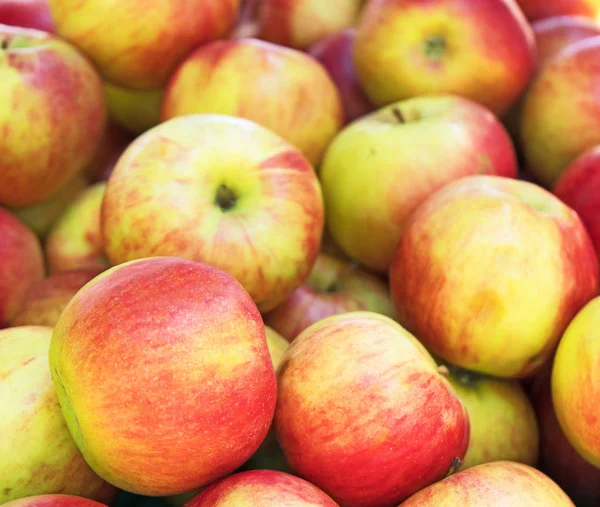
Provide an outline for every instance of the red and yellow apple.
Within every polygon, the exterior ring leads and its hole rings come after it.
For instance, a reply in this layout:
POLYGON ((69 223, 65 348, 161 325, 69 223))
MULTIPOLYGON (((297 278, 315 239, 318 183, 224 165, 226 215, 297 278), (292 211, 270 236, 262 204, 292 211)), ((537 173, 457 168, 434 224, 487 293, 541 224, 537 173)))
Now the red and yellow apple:
POLYGON ((105 104, 101 81, 92 65, 72 46, 48 33, 30 29, 0 25, 0 94, 3 104, 0 110, 0 168, 0 204, 13 207, 25 207, 47 199, 85 167, 96 151, 105 122, 105 104))
POLYGON ((50 364, 62 411, 74 439, 90 466, 102 477, 123 490, 149 496, 163 496, 181 493, 204 486, 233 472, 254 453, 266 435, 273 416, 276 394, 276 377, 267 346, 262 318, 251 298, 239 283, 222 271, 199 263, 173 257, 160 257, 135 261, 115 267, 101 274, 79 291, 64 310, 55 328, 50 347, 50 364))
POLYGON ((200 47, 183 62, 170 79, 166 89, 162 109, 162 120, 184 115, 210 113, 242 117, 254 121, 284 138, 301 150, 313 165, 318 165, 325 150, 343 123, 342 105, 335 85, 324 68, 312 57, 299 51, 252 39, 241 39, 215 42, 200 47))
POLYGON ((73 441, 60 411, 48 364, 48 353, 52 332, 52 327, 26 326, 10 328, 0 331, 0 398, 2 402, 2 414, 0 424, 0 504, 32 495, 50 494, 59 492, 87 497, 100 501, 107 501, 116 494, 115 488, 107 484, 91 470, 73 441))
POLYGON ((136 134, 140 134, 159 124, 161 120, 161 108, 163 97, 163 89, 138 90, 120 87, 109 83, 105 83, 105 91, 108 110, 111 116, 117 123, 128 131, 136 134))
POLYGON ((372 270, 383 273, 388 270, 399 239, 409 217, 424 199, 449 182, 468 175, 485 174, 510 177, 516 176, 517 167, 515 153, 509 136, 499 121, 489 110, 474 102, 455 96, 444 95, 433 97, 420 97, 396 103, 358 120, 343 130, 335 139, 327 150, 320 172, 320 176, 326 205, 327 225, 334 239, 348 255, 372 270))
POLYGON ((32 496, 13 501, 3 504, 6 507, 106 507, 104 504, 78 496, 63 494, 50 494, 46 495, 42 495, 32 496))
POLYGON ((528 167, 537 180, 548 187, 554 185, 564 170, 580 155, 600 143, 600 36, 585 39, 569 45, 547 61, 542 68, 528 91, 523 108, 520 129, 522 147, 528 167))
POLYGON ((502 377, 524 377, 535 373, 551 356, 568 324, 580 309, 599 292, 598 261, 590 238, 577 214, 549 192, 529 182, 491 176, 470 176, 449 184, 428 198, 411 217, 401 237, 390 271, 391 294, 397 309, 399 322, 421 340, 426 347, 449 362, 467 369, 502 377))
POLYGON ((394 318, 395 312, 387 285, 379 278, 363 270, 354 263, 345 261, 324 253, 320 253, 306 282, 295 291, 287 300, 265 316, 265 322, 290 342, 306 328, 328 316, 354 311, 370 311, 379 313, 394 318))
POLYGON ((221 480, 202 491, 185 504, 185 507, 280 507, 284 506, 303 507, 340 507, 328 495, 312 484, 298 477, 282 472, 270 470, 254 470, 235 474, 221 480))
POLYGON ((373 111, 374 107, 366 95, 359 81, 354 67, 353 50, 356 33, 355 29, 349 29, 324 39, 310 48, 308 53, 316 59, 325 67, 338 90, 342 104, 346 124, 373 111))
POLYGON ((403 503, 398 507, 483 507, 519 506, 524 507, 575 507, 573 503, 561 488, 548 477, 539 471, 527 465, 505 461, 500 461, 492 463, 484 464, 458 473, 422 490, 403 503))
POLYGON ((107 81, 126 88, 149 89, 162 87, 176 66, 194 49, 201 44, 226 36, 236 20, 241 0, 85 0, 48 0, 58 34, 78 47, 91 58, 107 81))
POLYGON ((89 268, 79 270, 60 272, 32 284, 25 295, 19 308, 11 320, 11 326, 46 326, 54 328, 62 312, 74 295, 87 283, 103 271, 103 268, 89 268))
POLYGON ((0 23, 7 25, 17 26, 45 31, 50 33, 54 32, 54 24, 48 4, 48 0, 0 0, 0 23))
POLYGON ((533 21, 558 16, 570 15, 585 16, 596 20, 600 14, 600 0, 515 0, 529 20, 533 21))
POLYGON ((372 312, 352 312, 326 318, 308 328, 292 342, 278 370, 278 396, 274 422, 277 439, 291 468, 299 475, 322 489, 345 507, 394 506, 420 489, 443 478, 456 461, 463 458, 469 441, 469 422, 466 410, 452 387, 438 371, 436 363, 421 344, 398 324, 387 317, 372 312))
POLYGON ((122 156, 108 182, 102 210, 102 231, 106 253, 113 265, 135 259, 152 256, 171 255, 198 261, 226 271, 242 283, 262 312, 269 311, 283 302, 308 276, 317 256, 323 227, 323 206, 319 182, 312 167, 299 151, 274 133, 248 120, 219 115, 193 115, 174 119, 155 127, 135 140, 122 156))
POLYGON ((0 329, 7 325, 19 308, 30 286, 44 277, 44 261, 40 242, 33 232, 9 212, 0 207, 0 329))
POLYGON ((380 106, 416 96, 435 93, 453 93, 469 98, 486 106, 498 114, 505 112, 517 99, 528 83, 535 66, 535 45, 531 28, 513 0, 375 0, 371 0, 366 4, 357 26, 357 35, 354 47, 354 59, 359 78, 371 100, 380 106))
POLYGON ((106 182, 99 182, 85 189, 56 222, 50 231, 46 240, 45 247, 49 270, 51 273, 86 268, 106 268, 109 264, 104 253, 104 247, 101 232, 101 208, 106 186, 106 182))
POLYGON ((582 221, 586 227, 595 246, 597 252, 600 258, 600 146, 596 146, 579 157, 563 172, 553 189, 554 194, 578 213, 582 221))

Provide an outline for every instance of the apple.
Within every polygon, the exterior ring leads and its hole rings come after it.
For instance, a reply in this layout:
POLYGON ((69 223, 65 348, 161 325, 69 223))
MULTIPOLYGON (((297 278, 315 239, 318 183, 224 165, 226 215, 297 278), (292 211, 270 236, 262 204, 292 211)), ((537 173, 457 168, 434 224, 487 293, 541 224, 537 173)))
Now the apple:
POLYGON ((50 273, 86 268, 106 268, 109 264, 104 253, 104 246, 101 233, 101 208, 106 186, 106 182, 100 182, 86 188, 68 208, 51 229, 45 243, 45 249, 50 273))
POLYGON ((338 90, 342 104, 346 124, 370 112, 375 109, 366 95, 359 81, 354 67, 353 56, 353 50, 356 33, 355 29, 349 29, 324 39, 310 48, 308 53, 316 59, 325 67, 338 90))
POLYGON ((561 427, 570 443, 583 458, 596 467, 600 467, 600 441, 597 436, 600 429, 600 422, 597 412, 598 401, 600 400, 600 375, 597 365, 600 360, 600 344, 597 338, 600 333, 600 297, 596 297, 581 310, 569 325, 560 341, 552 367, 552 397, 557 417, 561 427))
POLYGON ((419 492, 398 507, 435 507, 460 505, 461 507, 502 506, 539 507, 575 507, 573 503, 560 487, 544 474, 528 465, 505 461, 498 461, 477 466, 458 473, 419 492))
POLYGON ((470 176, 449 184, 428 198, 411 217, 400 239, 390 271, 391 292, 398 314, 398 320, 433 352, 452 364, 468 369, 501 377, 516 378, 532 375, 550 358, 562 334, 573 317, 599 290, 598 261, 590 238, 577 214, 549 192, 528 182, 493 176, 470 176))
POLYGON ((283 303, 265 316, 265 322, 290 342, 306 328, 324 318, 333 315, 353 311, 372 311, 391 317, 395 317, 395 310, 389 295, 389 289, 383 281, 358 267, 355 263, 345 261, 324 253, 320 253, 306 282, 302 285, 283 303))
POLYGON ((600 107, 600 41, 600 36, 585 39, 569 45, 547 61, 532 84, 525 100, 521 121, 521 142, 527 164, 537 180, 547 187, 554 185, 561 174, 579 155, 600 143, 600 116, 596 113, 600 107))
POLYGON ((557 16, 570 15, 574 15, 583 16, 595 19, 600 15, 600 2, 597 0, 516 0, 522 10, 529 20, 534 21, 557 16))
POLYGON ((123 88, 109 83, 105 83, 105 91, 108 109, 112 118, 120 125, 128 131, 136 134, 140 134, 160 123, 161 110, 161 106, 163 98, 163 89, 138 90, 123 88))
POLYGON ((516 176, 517 168, 515 153, 509 136, 497 118, 486 108, 467 99, 449 95, 431 97, 417 97, 391 105, 356 121, 341 132, 328 148, 320 172, 326 208, 326 221, 333 238, 351 257, 372 270, 381 273, 387 272, 401 234, 411 214, 430 194, 452 181, 468 175, 485 174, 510 177, 516 176))
POLYGON ((162 87, 174 69, 193 49, 202 44, 226 36, 233 25, 238 14, 240 0, 149 0, 142 2, 134 0, 48 0, 58 34, 83 50, 96 64, 105 80, 125 88, 150 89, 162 87))
POLYGON ((553 189, 554 194, 577 212, 586 227, 595 246, 597 252, 600 258, 600 146, 596 146, 585 152, 572 163, 562 174, 553 189))
POLYGON ((2 135, 2 149, 0 153, 0 206, 23 207, 33 205, 50 197, 86 166, 95 153, 105 121, 105 106, 101 82, 93 67, 76 49, 58 38, 42 31, 4 25, 0 25, 0 94, 3 106, 0 110, 0 131, 2 135))
POLYGON ((19 308, 11 320, 11 326, 46 326, 54 328, 62 312, 72 297, 87 283, 103 271, 101 268, 89 268, 79 270, 60 272, 32 284, 29 288, 19 308))
POLYGON ((115 488, 107 484, 90 469, 72 439, 60 411, 48 364, 48 352, 53 328, 38 326, 11 327, 0 332, 0 398, 2 402, 2 416, 0 426, 0 504, 28 496, 60 492, 87 497, 101 501, 110 499, 115 493, 115 488))
POLYGON ((135 261, 112 268, 96 277, 72 298, 57 323, 50 346, 50 364, 62 411, 74 439, 90 466, 108 482, 133 493, 150 496, 174 495, 204 486, 234 471, 254 453, 266 435, 272 420, 276 395, 276 377, 267 346, 262 318, 251 298, 239 283, 222 271, 202 264, 174 257, 158 257, 135 261))
POLYGON ((330 0, 326 2, 318 0, 262 0, 258 5, 256 12, 257 37, 277 44, 303 50, 320 41, 353 26, 358 16, 364 0, 330 0))
POLYGON ((44 261, 40 242, 33 232, 8 211, 0 208, 0 329, 6 326, 20 306, 29 287, 44 276, 44 261))
POLYGON ((162 109, 162 119, 167 120, 179 116, 203 113, 222 114, 243 117, 264 126, 285 139, 300 149, 313 165, 318 165, 324 151, 343 124, 342 105, 335 85, 324 68, 312 57, 302 52, 253 39, 240 39, 214 42, 197 49, 179 66, 167 84, 162 109))
POLYGON ((552 401, 550 382, 551 368, 548 373, 537 375, 532 384, 530 395, 534 405, 539 423, 540 435, 540 459, 538 468, 556 482, 567 493, 577 506, 584 507, 592 507, 598 504, 600 497, 600 469, 585 461, 577 452, 569 442, 561 428, 555 413, 552 401))
POLYGON ((185 507, 228 507, 232 506, 241 507, 253 507, 259 505, 263 507, 279 507, 283 506, 306 507, 340 507, 330 497, 310 482, 286 473, 270 470, 254 470, 235 474, 219 481, 202 491, 185 504, 185 507))
POLYGON ((469 446, 461 467, 461 471, 484 463, 499 461, 510 461, 523 463, 532 466, 537 465, 539 445, 539 433, 535 412, 524 390, 518 381, 498 379, 479 375, 475 373, 450 367, 449 381, 467 409, 471 428, 469 446))
POLYGON ((548 18, 532 23, 532 28, 535 36, 539 68, 554 55, 570 44, 589 38, 600 35, 600 26, 594 20, 580 16, 558 16, 548 18))
POLYGON ((54 224, 88 183, 84 174, 78 173, 49 197, 42 201, 27 207, 21 208, 8 208, 11 212, 37 235, 41 238, 44 238, 54 224))
POLYGON ((320 185, 313 169, 303 155, 289 143, 265 128, 248 120, 219 115, 191 115, 169 120, 137 138, 124 153, 109 180, 102 208, 102 234, 107 255, 113 265, 148 256, 173 255, 201 262, 226 271, 242 283, 263 313, 282 303, 308 276, 317 256, 323 227, 323 206, 320 185))
POLYGON ((54 32, 54 23, 49 9, 48 0, 0 0, 0 23, 7 25, 17 26, 45 31, 50 33, 54 32))
POLYGON ((85 168, 84 172, 90 183, 94 183, 107 180, 118 159, 124 150, 131 142, 134 138, 133 134, 127 131, 119 125, 110 117, 105 129, 101 137, 100 144, 96 153, 89 164, 85 168))
POLYGON ((369 98, 379 107, 404 99, 427 94, 451 93, 460 95, 485 105, 497 114, 502 114, 514 103, 525 88, 535 67, 535 45, 532 30, 522 13, 512 0, 388 0, 370 0, 366 5, 359 20, 354 48, 354 61, 359 78, 369 98))
POLYGON ((6 507, 105 507, 104 504, 78 496, 63 494, 48 494, 46 495, 37 495, 19 499, 3 504, 6 507))
POLYGON ((444 477, 450 468, 463 458, 469 441, 469 422, 466 410, 452 387, 438 371, 435 361, 415 338, 390 318, 371 312, 351 312, 326 318, 308 328, 293 341, 278 369, 278 396, 274 422, 277 439, 290 466, 299 475, 323 490, 344 507, 393 506, 420 489, 444 477))

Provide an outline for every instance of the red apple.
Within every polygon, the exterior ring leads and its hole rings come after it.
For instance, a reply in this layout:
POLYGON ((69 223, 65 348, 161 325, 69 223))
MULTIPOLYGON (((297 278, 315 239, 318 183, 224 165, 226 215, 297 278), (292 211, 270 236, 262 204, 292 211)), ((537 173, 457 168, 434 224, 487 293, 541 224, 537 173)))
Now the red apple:
POLYGON ((390 271, 390 285, 399 320, 432 351, 451 363, 467 369, 502 377, 524 377, 535 373, 551 356, 566 327, 579 310, 599 292, 598 261, 590 238, 576 213, 547 191, 533 184, 522 181, 491 176, 470 176, 449 184, 428 198, 411 217, 401 237, 390 271))
POLYGON ((565 170, 557 182, 553 190, 556 196, 576 211, 589 232, 597 252, 600 258, 600 146, 596 146, 579 157, 565 170))
POLYGON ((89 268, 78 270, 61 272, 32 284, 28 290, 18 310, 11 320, 11 326, 25 326, 34 325, 54 327, 64 309, 73 296, 88 282, 102 272, 102 268, 89 268))
POLYGON ((160 257, 130 262, 102 273, 77 293, 63 312, 55 328, 50 347, 50 365, 62 410, 71 433, 89 465, 108 482, 128 491, 149 496, 163 496, 181 493, 204 486, 233 472, 254 453, 266 435, 273 416, 276 394, 276 377, 267 346, 262 318, 251 298, 239 283, 222 271, 195 262, 173 257, 160 257))
POLYGON ((516 0, 519 5, 529 20, 533 21, 557 16, 572 15, 585 16, 594 19, 596 19, 600 13, 600 2, 597 0, 516 0))
POLYGON ((514 103, 525 88, 535 67, 535 45, 531 27, 513 0, 370 0, 366 4, 357 26, 357 35, 354 47, 354 59, 359 78, 371 100, 377 105, 382 106, 411 97, 435 93, 454 93, 479 102, 499 114, 505 112, 514 103))
POLYGON ((499 461, 492 463, 484 464, 458 473, 419 492, 403 503, 398 507, 434 507, 449 506, 472 507, 506 507, 510 506, 531 507, 575 507, 573 503, 563 491, 547 476, 535 469, 527 465, 504 461, 499 461))
POLYGON ((3 106, 0 115, 0 168, 0 205, 23 207, 37 203, 49 197, 89 163, 96 151, 105 122, 105 105, 102 84, 94 68, 76 49, 60 39, 45 32, 0 24, 0 94, 3 106))
POLYGON ((6 326, 20 306, 29 287, 44 276, 44 261, 41 246, 35 234, 9 212, 0 207, 0 329, 6 326))
POLYGON ((265 316, 265 322, 290 342, 306 328, 324 318, 333 315, 353 311, 373 311, 393 318, 395 313, 387 285, 377 277, 366 272, 353 263, 341 260, 324 253, 320 253, 306 283, 300 287, 281 305, 265 316))
POLYGON ((184 507, 277 507, 288 506, 299 507, 338 507, 337 503, 321 490, 305 480, 286 473, 270 470, 254 470, 235 474, 221 480, 202 491, 186 503, 184 507))
POLYGON ((202 262, 226 271, 240 281, 263 312, 269 311, 283 302, 307 277, 317 257, 323 226, 323 206, 319 182, 312 167, 297 149, 270 131, 248 120, 218 115, 192 115, 173 119, 156 127, 136 139, 124 153, 109 180, 102 208, 102 233, 106 252, 113 265, 139 258, 163 255, 173 255, 202 262))
POLYGON ((326 69, 338 89, 342 103, 346 124, 370 112, 375 109, 366 95, 357 77, 353 60, 353 50, 356 33, 354 29, 350 29, 324 39, 309 49, 308 53, 320 62, 326 69))
POLYGON ((55 29, 53 21, 48 4, 48 0, 0 0, 0 23, 3 24, 35 29, 53 33, 55 29))
POLYGON ((466 410, 452 387, 439 372, 433 359, 419 342, 399 325, 387 317, 369 312, 353 312, 326 318, 307 329, 292 342, 278 370, 278 397, 274 423, 276 435, 288 462, 296 473, 322 489, 345 507, 394 506, 418 490, 443 478, 456 461, 463 458, 469 441, 469 422, 466 410))
POLYGON ((91 500, 77 496, 61 494, 49 494, 47 495, 43 495, 33 496, 16 500, 3 504, 4 507, 105 507, 104 504, 91 500))

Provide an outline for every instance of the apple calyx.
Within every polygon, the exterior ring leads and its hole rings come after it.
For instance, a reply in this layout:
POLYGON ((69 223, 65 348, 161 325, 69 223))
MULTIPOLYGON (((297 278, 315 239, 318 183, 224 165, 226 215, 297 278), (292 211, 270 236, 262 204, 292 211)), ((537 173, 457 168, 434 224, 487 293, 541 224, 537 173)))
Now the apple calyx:
POLYGON ((215 197, 215 202, 220 209, 225 212, 230 210, 235 207, 238 200, 238 195, 225 184, 221 184, 217 189, 215 197))
POLYGON ((442 36, 438 35, 434 35, 426 39, 424 43, 424 51, 427 57, 434 60, 438 60, 442 59, 446 52, 447 48, 446 39, 442 36))

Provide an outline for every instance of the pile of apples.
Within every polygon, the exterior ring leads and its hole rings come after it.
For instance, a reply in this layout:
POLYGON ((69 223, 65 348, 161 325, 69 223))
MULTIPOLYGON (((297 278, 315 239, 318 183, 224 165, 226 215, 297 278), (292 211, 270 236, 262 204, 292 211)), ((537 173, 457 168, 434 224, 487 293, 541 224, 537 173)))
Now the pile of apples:
POLYGON ((553 507, 600 506, 600 0, 0 0, 0 504, 12 507, 184 506, 189 507, 295 506, 393 507, 486 506, 553 507))

